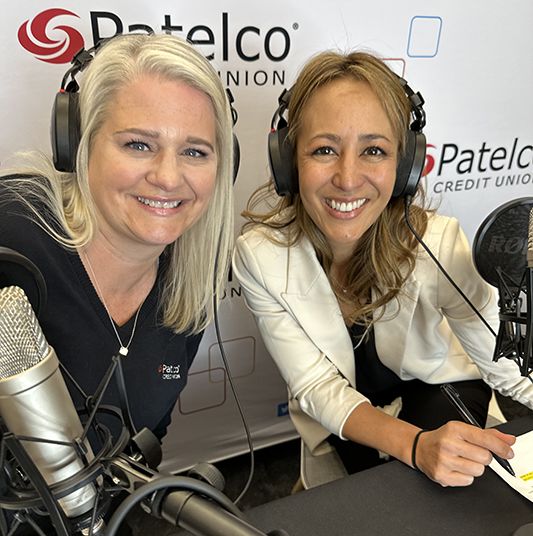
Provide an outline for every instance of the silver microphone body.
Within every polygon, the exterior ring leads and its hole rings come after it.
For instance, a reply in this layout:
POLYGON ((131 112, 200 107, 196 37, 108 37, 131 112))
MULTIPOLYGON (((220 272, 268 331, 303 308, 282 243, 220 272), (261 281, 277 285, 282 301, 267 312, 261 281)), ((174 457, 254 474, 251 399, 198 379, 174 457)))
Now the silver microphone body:
MULTIPOLYGON (((54 350, 48 345, 24 291, 17 287, 8 287, 0 290, 0 413, 9 431, 17 436, 71 443, 82 437, 83 429, 59 368, 59 362, 54 350)), ((39 441, 20 440, 22 445, 48 485, 54 484, 78 473, 84 467, 84 463, 73 446, 39 441)), ((68 517, 76 517, 85 513, 94 506, 96 491, 95 484, 88 484, 60 499, 59 503, 68 517)), ((89 461, 94 457, 87 440, 85 440, 86 457, 89 461)))

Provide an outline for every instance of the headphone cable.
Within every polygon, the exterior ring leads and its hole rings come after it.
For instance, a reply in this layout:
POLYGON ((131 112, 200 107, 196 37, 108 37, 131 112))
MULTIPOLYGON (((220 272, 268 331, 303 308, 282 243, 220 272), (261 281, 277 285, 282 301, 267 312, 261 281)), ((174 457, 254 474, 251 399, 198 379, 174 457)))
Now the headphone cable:
POLYGON ((404 199, 404 213, 407 226, 421 246, 422 246, 441 272, 450 283, 487 328, 494 337, 498 337, 496 333, 490 325, 460 288, 453 280, 439 261, 424 242, 422 238, 414 228, 409 217, 409 209, 413 199, 412 195, 406 195, 404 199))
POLYGON ((254 475, 255 465, 254 450, 250 431, 234 384, 229 365, 225 352, 220 331, 218 315, 218 310, 216 300, 216 293, 213 294, 214 319, 217 341, 219 346, 221 355, 227 374, 230 387, 240 415, 245 431, 250 453, 250 466, 249 475, 244 487, 233 503, 237 505, 248 490, 251 484, 254 475))

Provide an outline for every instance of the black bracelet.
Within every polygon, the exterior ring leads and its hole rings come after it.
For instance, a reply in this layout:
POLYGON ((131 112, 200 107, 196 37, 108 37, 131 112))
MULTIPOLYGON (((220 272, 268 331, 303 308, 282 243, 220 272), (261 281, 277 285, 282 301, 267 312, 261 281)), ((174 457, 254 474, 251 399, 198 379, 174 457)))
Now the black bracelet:
POLYGON ((413 468, 419 471, 421 471, 420 470, 416 463, 416 451, 419 440, 420 437, 422 433, 427 432, 427 430, 422 429, 420 430, 419 430, 415 436, 412 447, 411 456, 411 461, 413 468))

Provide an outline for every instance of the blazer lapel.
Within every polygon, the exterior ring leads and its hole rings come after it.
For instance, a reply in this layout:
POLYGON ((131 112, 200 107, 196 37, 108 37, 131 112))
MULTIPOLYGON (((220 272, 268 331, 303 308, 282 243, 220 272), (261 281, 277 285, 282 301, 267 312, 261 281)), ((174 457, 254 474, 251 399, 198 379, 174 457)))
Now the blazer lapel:
POLYGON ((386 304, 384 313, 380 320, 374 324, 376 346, 377 354, 384 365, 390 368, 398 374, 401 372, 404 357, 406 353, 406 348, 415 310, 418 302, 420 290, 420 284, 412 273, 402 288, 401 294, 398 301, 394 300, 386 304))
POLYGON ((286 292, 281 292, 281 298, 308 336, 322 353, 336 366, 344 377, 353 385, 355 384, 355 368, 352 344, 341 312, 336 297, 309 241, 303 238, 296 247, 291 247, 288 260, 286 292))

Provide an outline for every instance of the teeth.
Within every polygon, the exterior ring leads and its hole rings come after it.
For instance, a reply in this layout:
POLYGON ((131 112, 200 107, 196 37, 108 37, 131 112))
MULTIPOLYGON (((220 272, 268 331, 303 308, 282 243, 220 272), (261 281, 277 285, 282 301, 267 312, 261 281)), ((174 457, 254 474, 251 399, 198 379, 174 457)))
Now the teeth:
POLYGON ((346 203, 347 202, 339 202, 332 199, 327 199, 326 204, 335 210, 342 212, 350 212, 361 207, 367 200, 363 198, 364 199, 359 199, 355 201, 346 203))
POLYGON ((143 197, 138 196, 137 199, 142 203, 153 208, 161 208, 165 209, 170 208, 174 208, 178 207, 181 203, 181 201, 162 201, 150 200, 143 197))

